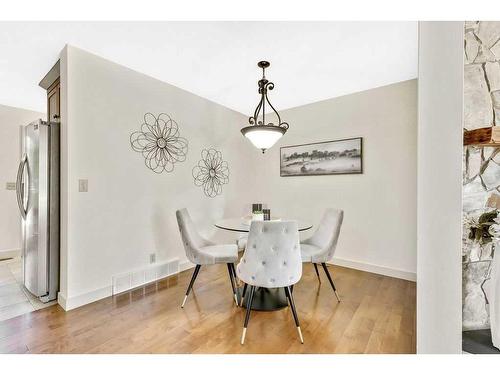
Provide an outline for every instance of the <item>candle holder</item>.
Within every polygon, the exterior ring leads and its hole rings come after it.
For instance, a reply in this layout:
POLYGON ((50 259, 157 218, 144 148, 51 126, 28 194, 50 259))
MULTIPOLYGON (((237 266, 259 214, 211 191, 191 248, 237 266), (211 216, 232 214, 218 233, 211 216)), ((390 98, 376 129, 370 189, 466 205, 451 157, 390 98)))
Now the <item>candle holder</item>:
POLYGON ((258 212, 261 213, 262 211, 262 203, 255 203, 253 204, 252 205, 252 213, 258 212))

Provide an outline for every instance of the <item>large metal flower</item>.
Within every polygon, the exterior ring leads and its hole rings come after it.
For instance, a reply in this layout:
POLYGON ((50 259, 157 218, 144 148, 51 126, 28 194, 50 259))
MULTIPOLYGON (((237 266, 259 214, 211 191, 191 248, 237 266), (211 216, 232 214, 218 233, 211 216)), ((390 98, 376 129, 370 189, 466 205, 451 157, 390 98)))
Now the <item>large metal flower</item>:
POLYGON ((157 117, 151 113, 144 114, 144 120, 140 131, 133 132, 130 137, 131 146, 133 150, 142 154, 145 160, 145 165, 150 169, 156 173, 169 172, 173 171, 175 162, 185 162, 188 149, 188 141, 184 138, 180 136, 178 125, 168 114, 160 113, 157 117))
POLYGON ((229 172, 228 163, 222 159, 222 154, 221 152, 211 148, 202 150, 201 155, 202 159, 198 163, 192 170, 192 174, 194 178, 194 182, 196 186, 202 186, 205 194, 210 197, 214 197, 222 193, 222 185, 229 183, 229 172))

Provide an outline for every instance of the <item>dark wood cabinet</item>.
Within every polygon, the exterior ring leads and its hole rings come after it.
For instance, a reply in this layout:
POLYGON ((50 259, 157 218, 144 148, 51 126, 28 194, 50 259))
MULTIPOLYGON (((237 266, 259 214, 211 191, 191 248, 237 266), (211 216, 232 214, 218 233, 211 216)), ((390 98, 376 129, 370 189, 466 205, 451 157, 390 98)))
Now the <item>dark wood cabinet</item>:
POLYGON ((48 121, 53 121, 60 122, 60 80, 58 77, 51 86, 47 90, 47 115, 48 121))
POLYGON ((51 122, 52 121, 60 122, 60 63, 58 60, 56 63, 50 70, 42 79, 38 85, 47 91, 47 121, 51 122))

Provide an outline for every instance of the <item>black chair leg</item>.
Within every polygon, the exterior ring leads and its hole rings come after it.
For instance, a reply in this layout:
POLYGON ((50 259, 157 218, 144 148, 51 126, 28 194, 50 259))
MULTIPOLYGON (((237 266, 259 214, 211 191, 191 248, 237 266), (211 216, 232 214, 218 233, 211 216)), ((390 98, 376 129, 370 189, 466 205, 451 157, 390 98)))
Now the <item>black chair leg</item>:
POLYGON ((231 265, 231 268, 233 272, 235 284, 236 289, 236 293, 238 296, 238 291, 239 285, 240 283, 238 278, 236 274, 236 268, 233 262, 231 265))
POLYGON ((338 294, 336 290, 336 288, 328 270, 326 263, 322 263, 322 266, 332 287, 338 301, 338 302, 342 302, 341 301, 338 294))
POLYGON ((201 265, 196 265, 195 269, 193 273, 192 277, 185 295, 181 308, 183 308, 190 292, 193 286, 198 274, 201 267, 201 265))
POLYGON ((235 279, 234 281, 233 265, 232 263, 228 263, 227 266, 230 279, 235 302, 238 307, 238 301, 236 292, 235 279))
POLYGON ((250 292, 249 298, 246 309, 247 309, 244 324, 244 326, 241 339, 241 344, 243 345, 245 340, 246 332, 248 325, 253 299, 254 298, 255 286, 250 286, 250 292))
POLYGON ((243 306, 243 302, 246 292, 248 284, 245 283, 243 287, 242 295, 240 303, 240 306, 243 306))
POLYGON ((316 263, 313 263, 315 270, 319 283, 321 283, 321 281, 317 265, 316 263))
POLYGON ((304 343, 299 321, 294 302, 293 296, 291 292, 291 288, 289 287, 285 287, 285 293, 287 296, 292 312, 294 320, 296 325, 300 340, 302 344, 304 343))
POLYGON ((284 289, 286 297, 288 304, 289 305, 290 305, 289 300, 290 302, 289 293, 288 287, 284 287, 284 289))
POLYGON ((237 277, 234 265, 232 262, 230 265, 231 271, 233 275, 236 285, 237 285, 237 277))

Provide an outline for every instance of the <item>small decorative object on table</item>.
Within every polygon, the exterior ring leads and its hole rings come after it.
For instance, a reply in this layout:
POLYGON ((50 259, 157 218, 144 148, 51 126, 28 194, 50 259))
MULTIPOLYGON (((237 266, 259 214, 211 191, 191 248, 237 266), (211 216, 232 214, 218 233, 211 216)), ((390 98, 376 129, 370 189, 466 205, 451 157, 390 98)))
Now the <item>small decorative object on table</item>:
POLYGON ((264 219, 264 213, 261 212, 263 211, 256 211, 252 213, 252 221, 263 221, 264 219))
POLYGON ((261 203, 253 203, 252 206, 252 211, 251 220, 254 221, 263 221, 264 219, 264 215, 262 210, 263 204, 261 203))
POLYGON ((252 206, 252 213, 258 212, 262 212, 262 203, 253 203, 252 206))
POLYGON ((272 219, 271 218, 270 209, 263 209, 263 211, 264 221, 268 221, 272 219))

